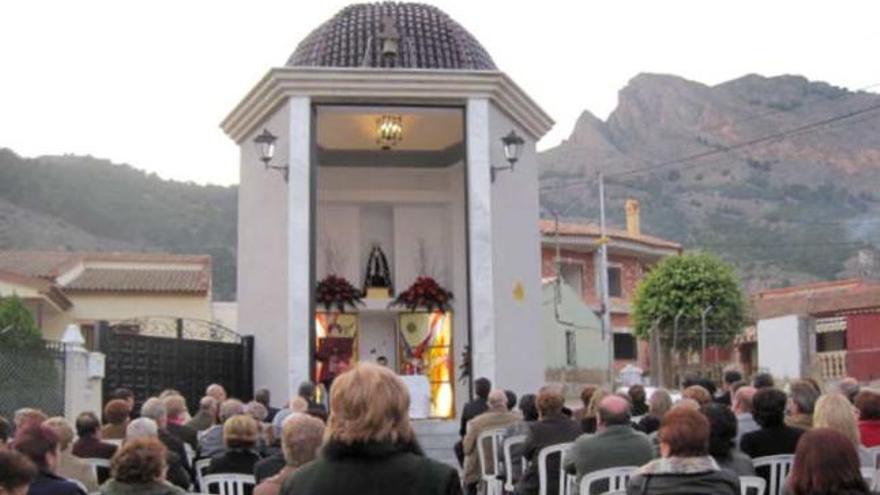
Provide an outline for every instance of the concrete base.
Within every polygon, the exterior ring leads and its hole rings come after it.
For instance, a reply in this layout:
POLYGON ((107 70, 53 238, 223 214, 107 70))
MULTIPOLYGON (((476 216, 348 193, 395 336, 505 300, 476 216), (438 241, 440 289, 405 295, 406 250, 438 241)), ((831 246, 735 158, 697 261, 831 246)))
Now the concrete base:
POLYGON ((447 464, 457 469, 460 467, 454 454, 454 445, 459 439, 458 431, 459 423, 457 420, 413 420, 413 426, 419 443, 428 457, 447 464))

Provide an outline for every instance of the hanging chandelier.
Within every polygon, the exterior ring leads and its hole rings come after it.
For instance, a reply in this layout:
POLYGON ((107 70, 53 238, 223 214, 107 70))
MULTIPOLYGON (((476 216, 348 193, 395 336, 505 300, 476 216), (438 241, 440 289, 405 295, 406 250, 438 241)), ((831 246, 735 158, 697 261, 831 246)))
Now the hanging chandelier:
POLYGON ((377 121, 377 142, 383 150, 389 150, 400 142, 403 138, 402 117, 399 115, 384 114, 377 121))

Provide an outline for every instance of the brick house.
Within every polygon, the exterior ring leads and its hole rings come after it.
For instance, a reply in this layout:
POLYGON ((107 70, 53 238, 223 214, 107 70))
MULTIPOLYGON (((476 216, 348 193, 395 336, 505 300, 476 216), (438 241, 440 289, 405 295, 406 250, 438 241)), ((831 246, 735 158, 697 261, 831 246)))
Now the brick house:
MULTIPOLYGON (((631 302, 638 284, 645 274, 664 257, 682 254, 681 244, 640 233, 637 206, 634 212, 628 212, 627 229, 607 228, 609 265, 608 270, 610 300, 614 337, 615 369, 619 370, 628 364, 634 364, 647 371, 650 367, 648 342, 637 342, 632 333, 631 302)), ((599 280, 596 268, 599 261, 599 225, 560 222, 558 235, 561 278, 564 283, 580 294, 584 303, 595 311, 600 309, 599 280)), ((549 279, 556 277, 557 232, 555 220, 541 220, 540 225, 542 240, 542 277, 549 279)))

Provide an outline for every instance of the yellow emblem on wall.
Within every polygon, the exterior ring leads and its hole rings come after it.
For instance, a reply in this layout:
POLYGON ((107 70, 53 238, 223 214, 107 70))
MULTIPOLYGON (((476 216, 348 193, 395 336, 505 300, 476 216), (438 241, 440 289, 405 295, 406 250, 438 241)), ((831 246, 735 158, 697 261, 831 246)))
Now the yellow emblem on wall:
POLYGON ((525 295, 525 290, 521 282, 517 282, 513 290, 513 297, 515 301, 519 302, 523 302, 525 299, 526 293, 525 295))

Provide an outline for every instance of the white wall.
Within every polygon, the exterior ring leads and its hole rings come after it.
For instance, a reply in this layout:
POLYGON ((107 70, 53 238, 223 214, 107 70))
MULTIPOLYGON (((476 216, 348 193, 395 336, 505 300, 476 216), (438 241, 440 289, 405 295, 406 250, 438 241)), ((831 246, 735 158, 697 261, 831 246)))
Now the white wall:
POLYGON ((540 237, 538 227, 539 209, 538 186, 538 168, 535 151, 535 143, 502 112, 492 104, 490 112, 489 150, 492 164, 498 166, 507 165, 500 139, 513 129, 526 140, 523 151, 514 171, 500 171, 491 187, 491 203, 493 253, 496 374, 498 386, 515 390, 518 394, 535 393, 543 383, 545 364, 541 317, 542 295, 540 277, 540 237), (519 285, 524 291, 522 300, 515 297, 514 292, 519 285), (525 353, 528 348, 535 351, 525 353))
POLYGON ((775 377, 782 380, 800 378, 803 366, 801 351, 803 334, 802 330, 803 322, 796 314, 759 321, 757 325, 758 353, 758 368, 770 373, 775 377))
POLYGON ((255 387, 267 386, 278 403, 286 400, 292 386, 285 372, 288 359, 287 334, 287 185, 277 171, 265 170, 256 153, 251 139, 265 128, 280 137, 274 164, 286 164, 288 160, 287 142, 289 109, 285 104, 265 123, 257 128, 240 146, 240 182, 238 196, 238 268, 237 275, 238 317, 237 330, 242 334, 255 336, 255 387))

